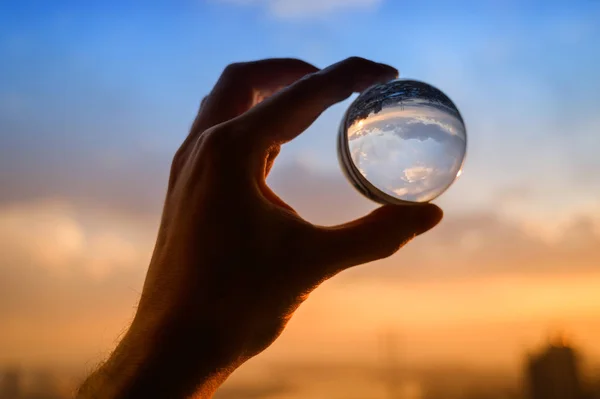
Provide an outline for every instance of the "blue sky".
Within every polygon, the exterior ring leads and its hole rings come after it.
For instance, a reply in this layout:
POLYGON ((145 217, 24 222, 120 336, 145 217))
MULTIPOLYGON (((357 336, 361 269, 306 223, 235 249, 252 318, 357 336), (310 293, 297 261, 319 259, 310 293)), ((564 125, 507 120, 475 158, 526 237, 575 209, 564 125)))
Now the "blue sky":
MULTIPOLYGON (((404 267, 394 258, 359 276, 378 276, 392 263, 394 275, 429 279, 528 272, 583 271, 598 267, 600 234, 600 77, 600 1, 515 1, 293 0, 85 1, 0 1, 0 289, 11 302, 0 303, 0 325, 4 315, 23 317, 13 336, 0 334, 0 346, 35 328, 39 311, 85 314, 85 306, 96 306, 117 332, 122 325, 111 316, 121 306, 134 298, 129 287, 140 287, 161 207, 171 157, 187 133, 199 103, 228 63, 270 57, 298 57, 322 67, 354 54, 398 67, 402 76, 428 81, 443 90, 457 104, 467 124, 468 152, 463 175, 437 202, 446 210, 442 226, 403 252, 404 267), (109 305, 104 304, 109 291, 113 296, 109 305)), ((344 180, 337 164, 335 138, 347 101, 326 112, 308 131, 283 149, 270 181, 278 192, 312 222, 327 224, 348 220, 374 207, 344 180)), ((570 289, 586 304, 593 290, 577 280, 570 289)), ((56 348, 64 335, 56 327, 56 348)), ((36 346, 30 346, 31 359, 36 357, 36 346)))
MULTIPOLYGON (((224 66, 231 62, 277 56, 299 57, 322 67, 354 54, 396 65, 402 75, 426 80, 447 92, 465 115, 470 135, 469 159, 465 172, 486 186, 486 177, 500 180, 501 186, 512 183, 496 173, 507 162, 524 161, 542 140, 548 157, 566 157, 573 174, 580 175, 579 167, 600 166, 588 152, 589 127, 573 126, 593 119, 600 104, 600 83, 596 76, 600 61, 597 43, 600 38, 600 4, 595 1, 563 2, 465 2, 459 3, 362 0, 346 1, 243 0, 213 1, 146 2, 118 1, 92 2, 59 1, 51 2, 3 2, 0 11, 0 114, 3 169, 27 170, 38 166, 62 176, 76 162, 95 169, 104 167, 93 163, 129 157, 157 157, 165 162, 184 136, 200 99, 208 92, 224 66), (495 170, 482 169, 482 159, 493 162, 495 170)), ((333 140, 336 125, 347 103, 326 114, 307 135, 289 147, 330 168, 336 168, 333 140)), ((555 173, 550 164, 547 173, 555 173)))
MULTIPOLYGON (((27 1, 1 2, 0 16, 0 182, 5 188, 0 200, 10 202, 48 197, 96 202, 128 211, 159 212, 170 157, 183 139, 199 103, 228 63, 267 57, 299 57, 322 67, 354 54, 395 65, 404 76, 431 82, 446 92, 459 107, 467 124, 469 139, 468 157, 463 177, 439 202, 455 212, 492 211, 556 229, 560 223, 594 207, 600 190, 599 180, 594 178, 600 170, 600 136, 600 79, 596 78, 600 65, 600 3, 596 1, 560 2, 491 1, 487 2, 414 2, 374 0, 215 0, 207 1, 145 2, 123 1, 86 2, 72 1, 27 1)), ((327 111, 305 134, 285 148, 279 164, 295 163, 341 179, 335 152, 335 134, 348 101, 327 111)))

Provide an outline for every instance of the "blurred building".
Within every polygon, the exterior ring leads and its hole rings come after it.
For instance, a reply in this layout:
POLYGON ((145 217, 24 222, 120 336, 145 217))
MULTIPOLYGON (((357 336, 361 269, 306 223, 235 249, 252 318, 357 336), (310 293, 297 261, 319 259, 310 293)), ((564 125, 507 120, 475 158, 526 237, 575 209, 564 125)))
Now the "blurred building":
POLYGON ((0 372, 0 399, 18 399, 22 398, 22 380, 20 370, 16 368, 8 368, 0 372))
POLYGON ((60 392, 57 378, 51 370, 27 370, 11 367, 10 368, 0 369, 0 399, 57 399, 66 398, 65 394, 60 392))
POLYGON ((561 339, 548 345, 542 352, 529 357, 527 373, 530 399, 585 399, 583 391, 576 352, 561 339))

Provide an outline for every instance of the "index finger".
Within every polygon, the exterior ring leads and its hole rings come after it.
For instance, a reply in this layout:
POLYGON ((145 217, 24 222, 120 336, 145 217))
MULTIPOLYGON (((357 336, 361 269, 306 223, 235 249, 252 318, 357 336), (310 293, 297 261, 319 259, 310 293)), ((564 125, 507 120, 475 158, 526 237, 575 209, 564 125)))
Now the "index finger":
POLYGON ((191 136, 199 136, 204 130, 233 118, 245 112, 255 104, 257 97, 265 98, 274 92, 292 83, 306 75, 318 71, 318 68, 302 60, 287 58, 277 58, 246 62, 242 62, 228 65, 223 72, 210 94, 203 100, 202 105, 190 133, 191 136))
POLYGON ((247 139, 260 143, 266 148, 284 143, 293 139, 311 125, 322 112, 331 106, 349 97, 352 93, 361 91, 374 84, 386 82, 398 77, 398 71, 393 67, 357 57, 351 57, 322 70, 304 77, 256 106, 242 116, 244 126, 259 135, 247 139))

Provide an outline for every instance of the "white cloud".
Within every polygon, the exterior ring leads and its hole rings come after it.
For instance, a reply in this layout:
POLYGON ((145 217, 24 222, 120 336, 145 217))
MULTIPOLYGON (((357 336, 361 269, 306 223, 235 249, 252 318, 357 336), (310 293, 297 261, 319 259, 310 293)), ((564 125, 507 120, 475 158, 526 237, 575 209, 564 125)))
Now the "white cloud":
POLYGON ((266 8, 268 13, 278 18, 288 19, 293 18, 306 18, 325 15, 345 9, 362 9, 376 7, 383 0, 221 0, 219 1, 242 5, 259 5, 266 8))
POLYGON ((408 125, 415 124, 436 125, 445 132, 451 135, 461 137, 458 133, 462 130, 461 122, 456 118, 451 116, 446 113, 434 108, 417 107, 405 106, 403 109, 393 108, 392 107, 384 109, 376 114, 369 115, 367 119, 358 121, 348 128, 348 135, 351 137, 362 130, 384 121, 401 120, 408 125))
MULTIPOLYGON (((410 124, 416 124, 416 123, 428 125, 435 125, 439 127, 444 131, 452 135, 460 137, 456 128, 449 123, 445 123, 440 119, 431 118, 424 115, 419 115, 410 120, 405 123, 410 124)), ((455 124, 459 125, 461 123, 456 119, 455 124)))
POLYGON ((408 168, 403 171, 406 179, 410 182, 413 182, 418 180, 422 180, 426 178, 431 175, 434 171, 433 167, 429 167, 417 165, 413 167, 408 168))
POLYGON ((147 266, 152 243, 151 239, 136 231, 141 229, 122 222, 110 220, 103 216, 87 211, 81 212, 65 203, 53 201, 37 201, 28 203, 5 206, 0 209, 0 267, 16 267, 23 264, 29 264, 52 272, 59 275, 65 275, 78 269, 99 281, 118 269, 141 267, 147 266))

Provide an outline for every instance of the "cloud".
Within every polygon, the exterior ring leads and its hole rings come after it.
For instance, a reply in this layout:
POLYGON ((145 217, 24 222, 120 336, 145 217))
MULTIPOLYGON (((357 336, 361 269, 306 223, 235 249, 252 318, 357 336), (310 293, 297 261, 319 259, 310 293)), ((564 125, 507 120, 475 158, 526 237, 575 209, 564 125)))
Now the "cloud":
POLYGON ((265 8, 269 14, 277 18, 286 19, 299 19, 323 16, 346 9, 352 10, 374 8, 383 1, 381 0, 219 0, 222 2, 244 5, 257 5, 265 8))
MULTIPOLYGON (((507 321, 513 312, 519 317, 529 314, 547 316, 556 308, 566 315, 590 297, 595 276, 587 277, 600 263, 599 240, 592 215, 585 214, 565 226, 557 240, 551 245, 542 237, 514 221, 492 212, 450 213, 437 228, 412 242, 394 257, 344 272, 314 294, 314 299, 300 313, 295 326, 279 346, 281 355, 306 342, 317 351, 323 348, 315 335, 337 336, 344 327, 358 340, 359 334, 371 334, 373 329, 397 316, 388 303, 411 303, 401 317, 408 330, 430 323, 474 323, 477 316, 487 324, 486 313, 507 321), (471 308, 473 295, 480 295, 481 302, 490 308, 471 308), (562 302, 561 287, 565 287, 565 295, 577 295, 576 299, 562 302), (355 317, 346 313, 357 310, 362 321, 357 325, 355 317), (439 309, 445 306, 446 318, 441 320, 439 309), (503 299, 512 295, 520 299, 512 302, 503 299), (304 326, 321 326, 310 332, 304 326), (560 276, 574 276, 572 283, 560 276), (519 307, 531 294, 535 297, 519 307), (551 306, 541 305, 548 299, 551 306)), ((39 200, 0 205, 0 291, 4 297, 0 304, 0 361, 17 358, 27 362, 64 359, 74 362, 103 358, 132 317, 156 235, 158 212, 149 218, 124 218, 124 209, 107 202, 104 208, 63 200, 39 200)), ((377 206, 359 195, 339 172, 327 173, 304 165, 311 160, 305 157, 301 161, 277 164, 269 181, 275 191, 309 221, 324 225, 343 223, 361 216, 377 206)), ((583 308, 586 317, 595 312, 597 301, 583 308)))
MULTIPOLYGON (((433 125, 438 126, 441 130, 449 133, 454 136, 458 135, 457 129, 452 126, 451 124, 447 123, 443 123, 441 120, 425 116, 418 115, 420 116, 413 117, 415 118, 406 122, 408 124, 414 124, 433 125)), ((457 125, 460 122, 456 121, 457 125)))
POLYGON ((3 295, 0 304, 0 364, 16 360, 28 364, 68 362, 100 361, 112 347, 119 333, 131 320, 151 253, 156 225, 136 218, 130 219, 121 217, 122 212, 82 206, 63 200, 39 200, 0 205, 0 291, 3 295))
POLYGON ((139 224, 133 226, 119 218, 91 209, 77 208, 64 201, 39 200, 34 202, 6 205, 0 207, 0 269, 15 269, 27 267, 45 271, 53 278, 60 278, 66 275, 87 275, 94 279, 103 279, 117 269, 143 267, 148 263, 152 234, 147 233, 144 226, 139 224))
MULTIPOLYGON (((561 79, 544 82, 543 53, 532 72, 522 68, 515 72, 508 63, 530 51, 532 34, 499 39, 499 46, 483 45, 476 49, 462 36, 440 38, 438 30, 417 29, 423 24, 414 18, 415 35, 402 39, 406 26, 385 26, 395 47, 417 48, 404 64, 405 72, 418 71, 419 77, 442 87, 457 101, 469 126, 471 149, 465 175, 441 200, 447 215, 439 227, 417 239, 392 258, 345 272, 313 295, 277 346, 308 342, 315 351, 328 351, 331 343, 343 343, 348 354, 357 347, 348 345, 354 331, 370 333, 381 324, 411 322, 425 314, 441 328, 428 328, 413 336, 415 351, 435 352, 436 358, 453 346, 459 358, 497 348, 508 355, 506 336, 499 335, 493 328, 513 329, 513 325, 493 326, 484 331, 466 328, 464 334, 440 332, 451 320, 489 322, 489 315, 526 318, 543 308, 545 316, 582 310, 597 316, 597 275, 585 275, 600 264, 597 222, 592 207, 555 225, 554 218, 580 204, 576 198, 585 194, 597 204, 598 134, 599 119, 594 115, 594 90, 583 90, 580 86, 592 87, 595 81, 583 79, 565 92, 572 101, 566 101, 550 89, 560 88, 561 79), (499 199, 513 207, 522 206, 509 215, 492 200, 511 184, 518 189, 499 199), (546 218, 528 219, 540 207, 547 211, 546 218), (480 195, 486 212, 471 206, 480 195), (482 49, 495 49, 486 56, 482 49)), ((87 359, 96 347, 105 352, 128 321, 140 291, 154 238, 169 167, 169 158, 180 139, 156 140, 184 133, 191 110, 172 113, 172 119, 156 117, 170 112, 164 93, 170 88, 186 87, 182 94, 195 99, 198 85, 174 84, 151 89, 166 100, 161 101, 146 90, 136 90, 137 75, 129 70, 130 84, 113 82, 116 70, 94 51, 88 61, 110 74, 62 62, 76 57, 46 45, 37 52, 18 45, 10 53, 55 53, 52 59, 29 57, 23 87, 9 85, 0 99, 0 359, 87 359), (150 140, 163 145, 159 154, 151 154, 140 146, 150 140), (48 91, 22 89, 29 86, 43 88, 53 81, 60 86, 48 91)), ((277 192, 311 222, 328 225, 341 223, 363 215, 376 206, 359 195, 337 170, 326 174, 318 161, 332 154, 315 139, 304 143, 320 157, 306 153, 300 163, 277 164, 270 181, 277 192)), ((382 0, 221 0, 253 7, 279 19, 314 18, 346 11, 367 11, 381 5, 382 0)), ((591 31, 567 25, 555 35, 561 43, 587 43, 591 31)), ((282 33, 278 46, 318 40, 319 32, 282 33)), ((576 77, 588 63, 554 63, 576 77)), ((182 73, 182 82, 196 81, 199 62, 176 62, 172 65, 192 65, 193 74, 182 73)), ((322 121, 317 133, 336 132, 335 124, 322 121)), ((288 349, 304 352, 308 345, 287 345, 288 349)), ((110 46, 84 46, 86 51, 92 48, 110 49, 110 46)), ((149 46, 135 46, 147 53, 149 46)), ((224 65, 224 57, 213 62, 224 65)), ((166 71, 159 65, 153 72, 166 71)))
POLYGON ((420 166, 417 166, 404 170, 404 174, 406 179, 411 182, 418 180, 422 180, 426 178, 431 175, 435 170, 431 167, 420 166))
MULTIPOLYGON (((0 268, 15 268, 25 264, 60 275, 86 273, 92 278, 102 280, 122 269, 145 269, 160 218, 160 206, 164 193, 160 188, 165 183, 154 181, 149 175, 155 170, 139 168, 139 180, 154 184, 150 191, 140 184, 137 189, 127 190, 123 175, 114 175, 115 180, 123 180, 122 190, 115 187, 108 177, 94 181, 94 192, 98 196, 78 197, 67 185, 65 190, 41 191, 36 195, 24 196, 0 202, 0 268), (141 213, 136 209, 136 203, 146 209, 141 213)), ((496 210, 462 212, 446 207, 446 217, 440 226, 410 245, 398 256, 380 263, 380 271, 372 273, 365 269, 365 275, 395 274, 417 278, 476 273, 490 274, 518 271, 539 273, 591 268, 594 262, 600 263, 600 252, 595 248, 599 242, 600 222, 596 208, 591 207, 560 221, 522 218, 505 212, 500 207, 496 210), (387 266, 397 263, 398 259, 405 259, 420 266, 415 268, 387 266)), ((339 170, 326 172, 313 164, 310 156, 303 156, 298 161, 289 158, 276 164, 268 183, 307 220, 322 225, 336 225, 359 217, 378 206, 364 198, 347 182, 339 170)), ((528 201, 528 197, 519 197, 517 201, 528 201)))
POLYGON ((419 201, 426 201, 436 197, 454 180, 463 160, 465 141, 458 136, 451 134, 440 125, 440 121, 430 123, 411 117, 386 122, 380 121, 377 127, 370 123, 367 127, 359 130, 360 134, 354 134, 348 143, 351 159, 362 174, 376 187, 386 193, 400 195, 406 200, 419 201))
MULTIPOLYGON (((432 231, 412 242, 396 256, 357 271, 354 276, 364 278, 385 278, 418 279, 457 278, 476 275, 500 275, 509 273, 542 274, 593 270, 596 264, 600 264, 600 258, 597 210, 591 208, 570 219, 565 219, 557 232, 551 219, 546 224, 541 220, 535 225, 493 210, 460 212, 448 208, 443 222, 432 231), (548 231, 554 231, 553 240, 548 239, 548 231)), ((284 200, 288 201, 303 217, 318 224, 331 225, 342 223, 361 216, 377 206, 357 193, 340 173, 317 173, 299 164, 290 164, 276 167, 269 181, 284 200)))

